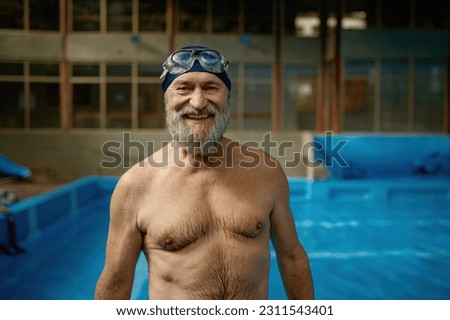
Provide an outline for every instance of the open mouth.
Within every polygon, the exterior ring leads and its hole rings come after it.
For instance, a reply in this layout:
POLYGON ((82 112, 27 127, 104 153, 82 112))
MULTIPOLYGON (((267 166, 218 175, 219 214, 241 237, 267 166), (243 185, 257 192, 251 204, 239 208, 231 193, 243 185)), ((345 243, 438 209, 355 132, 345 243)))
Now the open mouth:
POLYGON ((206 113, 204 114, 184 114, 183 117, 190 120, 203 120, 207 119, 214 116, 212 115, 214 114, 206 113))

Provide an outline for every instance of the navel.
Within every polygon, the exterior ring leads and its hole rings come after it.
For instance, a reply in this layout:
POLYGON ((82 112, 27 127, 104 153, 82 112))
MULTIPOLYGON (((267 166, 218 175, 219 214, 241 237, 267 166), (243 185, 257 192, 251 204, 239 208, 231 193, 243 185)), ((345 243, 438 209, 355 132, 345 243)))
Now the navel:
POLYGON ((174 279, 169 273, 165 273, 162 275, 162 279, 167 282, 173 282, 174 280, 174 279))

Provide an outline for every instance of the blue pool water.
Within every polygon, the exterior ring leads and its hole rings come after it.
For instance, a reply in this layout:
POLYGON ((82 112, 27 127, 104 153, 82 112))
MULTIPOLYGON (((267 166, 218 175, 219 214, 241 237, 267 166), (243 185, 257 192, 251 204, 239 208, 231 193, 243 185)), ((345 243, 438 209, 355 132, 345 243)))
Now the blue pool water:
MULTIPOLYGON (((450 299, 450 207, 450 181, 413 179, 348 181, 320 181, 312 182, 302 179, 290 179, 291 193, 291 204, 299 235, 310 258, 317 299, 450 299)), ((26 248, 26 253, 16 256, 0 255, 0 299, 93 299, 95 285, 102 268, 109 217, 108 212, 110 196, 117 179, 102 177, 87 177, 57 190, 19 203, 11 208, 16 216, 18 237, 22 246, 26 248)), ((147 274, 145 261, 142 256, 138 263, 132 299, 147 299, 147 274)), ((270 299, 286 299, 272 252, 273 258, 270 274, 270 299)), ((0 243, 6 243, 6 221, 0 218, 0 243)))

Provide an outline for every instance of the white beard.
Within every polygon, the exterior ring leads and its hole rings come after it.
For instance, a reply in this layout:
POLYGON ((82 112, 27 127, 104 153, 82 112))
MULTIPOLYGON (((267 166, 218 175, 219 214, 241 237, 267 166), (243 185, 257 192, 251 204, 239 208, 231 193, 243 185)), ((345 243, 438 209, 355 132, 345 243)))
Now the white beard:
POLYGON ((166 102, 166 125, 174 140, 178 141, 190 154, 195 155, 206 156, 217 153, 217 145, 221 140, 226 130, 231 117, 231 111, 228 102, 221 114, 213 105, 209 105, 201 111, 199 111, 187 105, 178 111, 169 110, 166 102), (200 126, 191 131, 184 123, 183 115, 191 113, 199 115, 204 114, 210 114, 214 116, 214 121, 210 128, 206 128, 205 126, 200 126))

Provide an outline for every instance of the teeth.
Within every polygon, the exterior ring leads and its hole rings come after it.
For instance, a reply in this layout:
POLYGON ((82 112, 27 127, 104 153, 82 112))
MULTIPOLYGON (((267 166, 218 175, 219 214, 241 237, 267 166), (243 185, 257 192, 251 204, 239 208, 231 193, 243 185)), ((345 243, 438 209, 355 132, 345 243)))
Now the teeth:
POLYGON ((190 119, 196 119, 194 120, 205 119, 207 118, 211 115, 207 114, 194 115, 192 114, 186 114, 186 117, 190 119))

